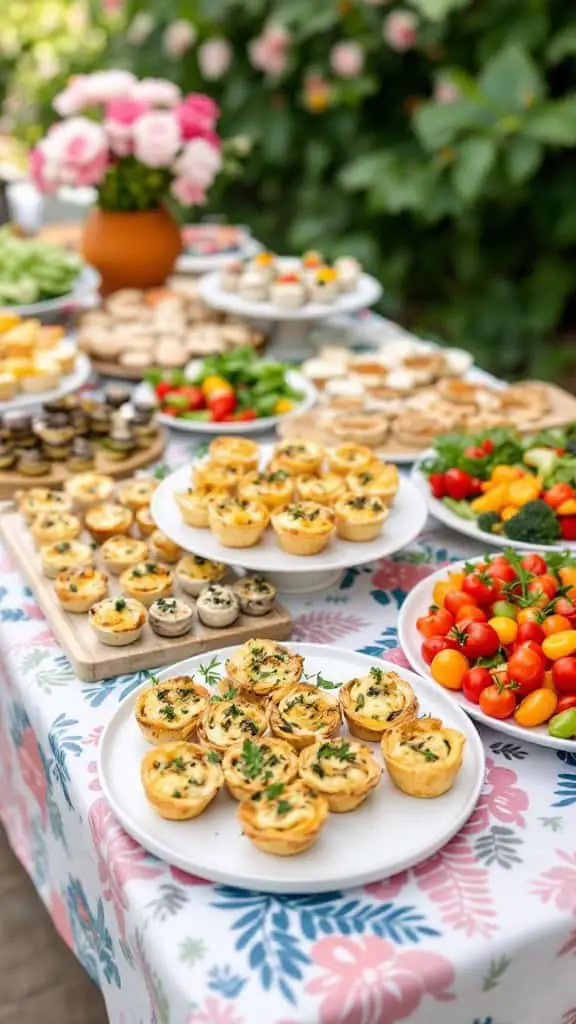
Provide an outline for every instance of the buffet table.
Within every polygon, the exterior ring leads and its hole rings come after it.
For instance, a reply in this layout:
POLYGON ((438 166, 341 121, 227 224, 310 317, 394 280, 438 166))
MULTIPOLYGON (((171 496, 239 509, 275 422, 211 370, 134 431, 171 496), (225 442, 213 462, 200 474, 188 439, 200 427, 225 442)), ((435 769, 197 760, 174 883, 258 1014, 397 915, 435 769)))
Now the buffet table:
MULTIPOLYGON (((483 795, 470 823, 439 853, 413 870, 361 889, 307 897, 278 897, 213 885, 169 867, 147 854, 119 828, 99 790, 95 760, 100 735, 113 707, 142 681, 139 673, 87 685, 74 677, 30 591, 0 550, 0 779, 0 813, 13 847, 48 908, 57 930, 102 990, 112 1024, 395 1024, 576 1024, 576 848, 575 843, 576 757, 508 740, 493 731, 482 731, 488 767, 483 795)), ((474 543, 430 525, 417 543, 394 558, 347 572, 339 585, 320 594, 287 598, 294 620, 293 639, 348 647, 403 664, 395 628, 398 606, 415 583, 447 561, 480 552, 474 543)), ((171 469, 189 459, 193 445, 178 438, 166 452, 171 469)))

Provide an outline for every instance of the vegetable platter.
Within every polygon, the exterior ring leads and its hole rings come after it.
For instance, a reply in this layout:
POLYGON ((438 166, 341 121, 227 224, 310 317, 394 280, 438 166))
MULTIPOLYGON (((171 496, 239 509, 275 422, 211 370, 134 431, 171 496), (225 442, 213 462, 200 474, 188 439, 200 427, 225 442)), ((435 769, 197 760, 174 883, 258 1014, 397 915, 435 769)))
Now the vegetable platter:
POLYGON ((426 578, 410 593, 400 612, 399 635, 404 653, 415 670, 431 678, 450 693, 456 703, 476 719, 501 732, 545 746, 576 751, 576 557, 569 552, 527 553, 510 550, 451 565, 426 578))
POLYGON ((30 239, 21 238, 14 235, 8 226, 0 229, 0 309, 9 309, 24 315, 39 315, 55 311, 64 302, 70 302, 97 288, 99 281, 98 275, 84 263, 78 254, 64 247, 30 239))

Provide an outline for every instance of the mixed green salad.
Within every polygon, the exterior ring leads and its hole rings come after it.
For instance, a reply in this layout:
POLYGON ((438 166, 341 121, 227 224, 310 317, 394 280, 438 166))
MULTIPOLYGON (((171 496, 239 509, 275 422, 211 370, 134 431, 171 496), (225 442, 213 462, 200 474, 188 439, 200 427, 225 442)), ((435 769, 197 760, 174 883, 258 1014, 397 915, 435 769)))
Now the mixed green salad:
POLYGON ((58 297, 70 292, 83 264, 79 255, 60 246, 49 244, 34 240, 16 237, 8 226, 0 229, 0 306, 8 306, 25 305, 58 297))

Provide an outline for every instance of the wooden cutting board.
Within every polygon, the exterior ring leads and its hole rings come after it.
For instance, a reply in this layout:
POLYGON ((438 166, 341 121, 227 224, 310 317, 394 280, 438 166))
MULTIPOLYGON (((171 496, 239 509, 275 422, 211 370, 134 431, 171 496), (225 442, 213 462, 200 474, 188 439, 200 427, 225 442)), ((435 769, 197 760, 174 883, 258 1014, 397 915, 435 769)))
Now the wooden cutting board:
MULTIPOLYGON (((277 603, 266 616, 256 617, 241 615, 232 626, 224 629, 212 629, 203 625, 196 617, 191 631, 181 638, 165 638, 157 636, 147 623, 141 638, 133 644, 123 647, 110 647, 101 643, 90 626, 87 614, 73 614, 63 610, 55 594, 52 580, 43 575, 38 551, 22 516, 16 511, 0 512, 0 539, 8 550, 31 588, 48 622, 69 660, 77 676, 83 681, 94 682, 118 675, 156 668, 194 656, 206 651, 242 643, 254 637, 282 640, 291 637, 292 621, 288 611, 277 603)), ((109 595, 121 596, 118 578, 109 574, 109 595)), ((176 583, 173 594, 194 606, 194 599, 180 590, 176 583)), ((96 566, 101 568, 97 551, 95 557, 96 566)))

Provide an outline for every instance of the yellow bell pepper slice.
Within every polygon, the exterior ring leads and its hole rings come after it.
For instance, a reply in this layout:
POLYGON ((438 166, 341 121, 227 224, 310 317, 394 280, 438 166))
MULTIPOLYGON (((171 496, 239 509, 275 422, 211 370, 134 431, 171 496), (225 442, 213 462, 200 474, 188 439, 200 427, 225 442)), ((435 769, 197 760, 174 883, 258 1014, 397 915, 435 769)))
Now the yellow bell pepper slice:
POLYGON ((514 505, 507 505, 501 510, 500 515, 502 520, 506 521, 514 517, 518 512, 518 507, 514 505))
POLYGON ((274 407, 274 414, 278 415, 287 413, 291 411, 294 407, 294 403, 291 399, 285 398, 280 398, 276 403, 274 407))
POLYGON ((218 393, 226 393, 234 390, 229 381, 222 377, 217 375, 209 375, 204 381, 202 385, 202 390, 206 398, 208 398, 218 393))
POLYGON ((514 481, 526 475, 526 471, 518 467, 501 464, 494 467, 492 471, 490 479, 493 485, 514 481))
POLYGON ((483 512, 494 511, 498 512, 509 503, 508 496, 509 484, 503 483, 471 501, 471 509, 475 514, 479 514, 483 512))
POLYGON ((510 483, 509 488, 509 500, 510 504, 520 507, 528 502, 538 498, 542 490, 542 480, 538 477, 526 476, 521 479, 516 480, 510 483))
POLYGON ((576 515, 576 499, 569 499, 563 502, 562 502, 560 506, 555 509, 555 511, 558 516, 567 515, 576 515))

